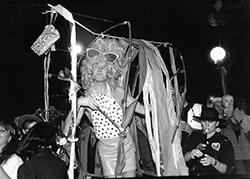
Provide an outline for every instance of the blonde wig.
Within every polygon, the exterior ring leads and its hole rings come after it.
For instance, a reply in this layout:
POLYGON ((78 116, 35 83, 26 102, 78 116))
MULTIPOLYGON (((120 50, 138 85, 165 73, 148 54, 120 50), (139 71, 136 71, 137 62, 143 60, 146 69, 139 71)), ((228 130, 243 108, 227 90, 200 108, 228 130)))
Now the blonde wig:
POLYGON ((120 63, 121 63, 124 57, 125 51, 125 47, 119 40, 111 38, 97 38, 94 42, 90 44, 90 46, 86 49, 86 53, 88 49, 95 49, 100 52, 104 54, 108 52, 110 52, 116 54, 118 58, 115 62, 109 62, 104 58, 89 58, 87 54, 86 57, 82 62, 80 67, 81 77, 81 81, 83 89, 85 89, 87 93, 90 89, 93 83, 93 65, 96 64, 100 63, 104 64, 107 69, 108 69, 107 78, 107 82, 111 88, 112 89, 113 89, 117 86, 119 86, 119 79, 122 75, 122 68, 120 67, 120 63))

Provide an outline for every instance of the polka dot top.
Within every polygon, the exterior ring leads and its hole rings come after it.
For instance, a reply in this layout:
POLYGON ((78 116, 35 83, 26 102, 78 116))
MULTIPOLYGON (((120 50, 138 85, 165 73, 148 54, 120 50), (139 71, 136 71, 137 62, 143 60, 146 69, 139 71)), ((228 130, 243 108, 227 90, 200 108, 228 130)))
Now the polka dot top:
MULTIPOLYGON (((110 119, 120 126, 121 126, 123 117, 123 112, 121 107, 115 99, 108 92, 104 93, 92 94, 93 99, 100 105, 100 109, 107 115, 108 115, 110 119)), ((94 129, 95 134, 98 139, 106 139, 111 138, 118 137, 119 131, 116 126, 109 121, 102 113, 97 110, 93 110, 91 114, 92 117, 92 121, 94 129)))

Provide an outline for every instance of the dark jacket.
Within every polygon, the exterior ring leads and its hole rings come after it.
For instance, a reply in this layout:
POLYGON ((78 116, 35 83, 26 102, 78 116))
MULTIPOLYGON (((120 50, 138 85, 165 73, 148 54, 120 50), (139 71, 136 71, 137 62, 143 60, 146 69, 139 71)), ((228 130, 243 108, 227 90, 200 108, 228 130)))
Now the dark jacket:
POLYGON ((45 149, 45 150, 39 153, 23 164, 19 167, 18 172, 18 179, 67 179, 67 169, 65 163, 49 149, 45 149))
MULTIPOLYGON (((204 154, 207 154, 218 160, 218 161, 227 165, 227 170, 225 174, 230 174, 234 173, 235 164, 233 147, 232 146, 231 142, 228 138, 224 136, 219 133, 215 133, 212 137, 207 140, 207 146, 205 149, 204 154)), ((212 166, 204 166, 196 160, 191 159, 187 164, 188 167, 191 175, 217 175, 221 174, 212 166)), ((191 151, 196 148, 200 143, 204 143, 204 136, 201 131, 195 131, 189 136, 188 140, 183 148, 183 154, 185 155, 186 153, 191 151)))

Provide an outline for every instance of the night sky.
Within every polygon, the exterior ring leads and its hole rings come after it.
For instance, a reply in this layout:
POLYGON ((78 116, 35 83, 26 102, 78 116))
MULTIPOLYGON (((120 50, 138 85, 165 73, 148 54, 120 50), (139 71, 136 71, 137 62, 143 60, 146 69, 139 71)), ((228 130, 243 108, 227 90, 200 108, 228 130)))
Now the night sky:
MULTIPOLYGON (((0 1, 0 20, 1 24, 0 31, 1 40, 0 51, 1 55, 0 60, 0 78, 1 82, 0 93, 0 113, 12 113, 16 114, 25 113, 32 113, 38 108, 44 108, 43 99, 43 72, 44 55, 38 56, 29 48, 42 32, 44 28, 49 22, 49 15, 43 14, 48 8, 47 3, 54 5, 60 4, 73 13, 74 19, 93 31, 99 33, 114 25, 126 21, 130 21, 132 28, 132 37, 136 39, 143 39, 152 41, 172 43, 177 50, 182 54, 186 66, 187 82, 187 92, 188 100, 193 101, 203 102, 208 94, 221 96, 222 92, 219 77, 217 66, 209 59, 209 52, 212 47, 220 44, 227 49, 227 58, 224 63, 228 73, 228 82, 229 92, 235 97, 236 102, 243 98, 250 99, 249 89, 250 75, 249 67, 250 67, 250 16, 249 0, 222 0, 223 5, 218 13, 214 6, 215 0, 172 0, 152 1, 152 3, 148 3, 137 1, 116 1, 105 1, 105 5, 102 1, 37 1, 39 0, 13 1, 10 0, 6 1, 0 1), (222 25, 214 26, 210 26, 207 15, 212 14, 219 15, 222 25)), ((70 59, 68 51, 69 43, 70 31, 68 22, 59 15, 53 25, 60 31, 61 38, 56 43, 57 50, 51 54, 50 73, 52 76, 49 81, 50 104, 61 110, 66 110, 68 102, 65 90, 66 83, 57 79, 58 72, 66 67, 70 67, 70 59)), ((83 46, 87 46, 95 37, 84 29, 77 27, 77 42, 81 43, 83 46)), ((125 26, 120 26, 108 32, 111 34, 128 38, 128 28, 125 26)), ((162 49, 163 57, 167 53, 162 49)))

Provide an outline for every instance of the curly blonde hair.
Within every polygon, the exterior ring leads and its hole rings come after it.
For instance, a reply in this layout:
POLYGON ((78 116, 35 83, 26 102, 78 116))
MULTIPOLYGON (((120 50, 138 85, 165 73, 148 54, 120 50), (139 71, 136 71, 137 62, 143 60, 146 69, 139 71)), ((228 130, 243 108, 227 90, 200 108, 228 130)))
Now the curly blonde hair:
POLYGON ((108 70, 107 75, 107 82, 111 88, 111 89, 115 89, 116 85, 117 87, 119 82, 118 80, 120 76, 121 78, 122 72, 122 70, 119 64, 119 62, 124 56, 125 51, 124 47, 120 44, 118 40, 109 38, 98 38, 87 48, 92 48, 96 49, 102 53, 109 52, 110 52, 114 53, 118 55, 118 60, 113 63, 108 62, 99 58, 89 59, 86 54, 86 58, 82 61, 80 69, 81 75, 81 81, 83 89, 85 89, 87 93, 90 89, 93 83, 93 65, 97 63, 101 63, 105 65, 108 70))

